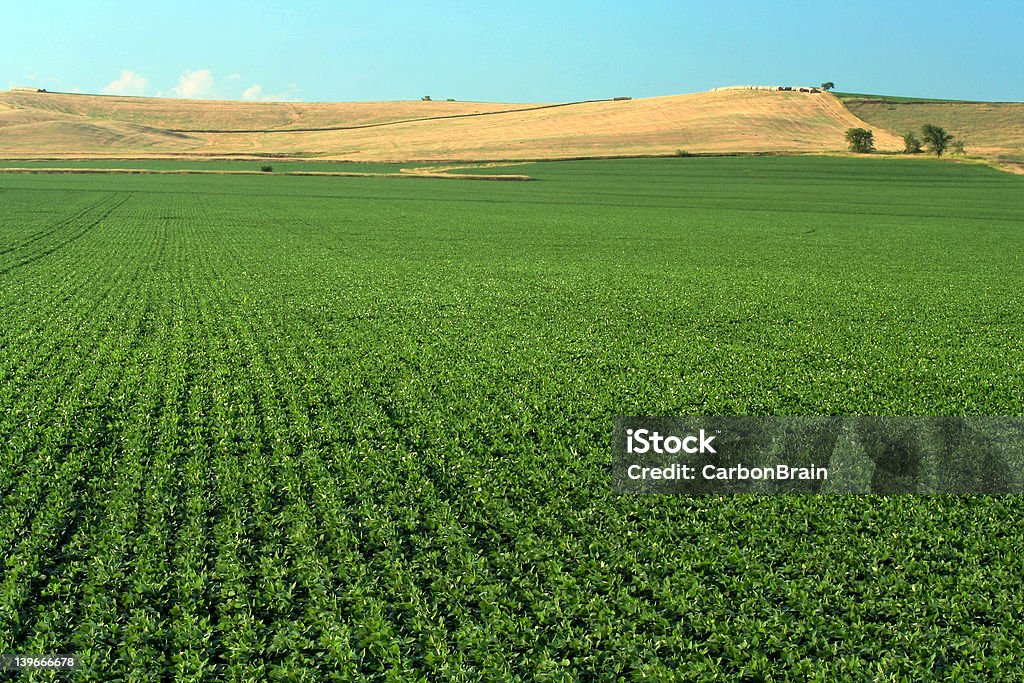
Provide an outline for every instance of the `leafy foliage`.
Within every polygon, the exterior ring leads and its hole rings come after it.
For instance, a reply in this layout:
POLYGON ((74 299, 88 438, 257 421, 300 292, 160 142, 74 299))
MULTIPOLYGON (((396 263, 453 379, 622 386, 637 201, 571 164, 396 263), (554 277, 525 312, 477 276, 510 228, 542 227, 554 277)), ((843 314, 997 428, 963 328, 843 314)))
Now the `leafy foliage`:
POLYGON ((903 135, 904 148, 903 153, 908 154, 917 154, 922 152, 922 141, 912 132, 908 132, 903 135))
POLYGON ((941 127, 931 124, 927 124, 922 127, 922 136, 924 143, 929 149, 933 153, 937 156, 941 156, 947 149, 954 139, 954 136, 941 127))
POLYGON ((869 153, 875 151, 874 143, 873 132, 869 130, 861 128, 851 128, 846 131, 845 135, 850 151, 858 153, 869 153))
POLYGON ((513 183, 268 176, 0 176, 0 445, 0 641, 4 652, 79 652, 87 663, 73 680, 675 680, 1012 680, 1024 677, 1018 609, 1024 574, 1019 497, 632 497, 613 494, 608 470, 610 419, 620 414, 1016 414, 1024 388, 1024 306, 1021 302, 1022 178, 974 166, 855 159, 765 158, 587 161, 515 167, 545 182, 513 183))

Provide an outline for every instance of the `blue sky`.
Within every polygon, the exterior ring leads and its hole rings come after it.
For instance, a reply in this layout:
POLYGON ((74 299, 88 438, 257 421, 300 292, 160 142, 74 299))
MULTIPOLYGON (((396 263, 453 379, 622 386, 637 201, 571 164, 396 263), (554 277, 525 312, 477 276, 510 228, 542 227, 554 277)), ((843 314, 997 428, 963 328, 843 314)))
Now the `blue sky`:
POLYGON ((839 90, 943 98, 1024 101, 1024 0, 957 2, 938 0, 873 2, 630 1, 520 0, 515 2, 349 1, 241 2, 229 0, 165 3, 100 1, 52 2, 11 2, 0 13, 0 87, 31 86, 54 90, 146 95, 320 101, 413 99, 421 98, 522 102, 548 102, 620 96, 640 97, 684 93, 733 84, 815 84, 833 80, 839 90))

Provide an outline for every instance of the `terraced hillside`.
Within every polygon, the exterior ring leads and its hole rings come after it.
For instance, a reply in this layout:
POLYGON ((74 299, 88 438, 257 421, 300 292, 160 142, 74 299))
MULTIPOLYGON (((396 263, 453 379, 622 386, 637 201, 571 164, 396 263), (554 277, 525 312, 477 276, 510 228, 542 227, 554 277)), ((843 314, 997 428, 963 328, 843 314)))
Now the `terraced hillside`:
MULTIPOLYGON (((674 154, 678 149, 690 152, 822 152, 843 150, 845 129, 865 125, 830 94, 729 90, 632 100, 610 100, 550 105, 450 102, 262 103, 158 99, 12 91, 0 94, 0 156, 34 158, 191 156, 196 157, 280 156, 368 161, 536 159, 601 156, 674 154)), ((898 137, 876 133, 878 149, 899 149, 898 137)))

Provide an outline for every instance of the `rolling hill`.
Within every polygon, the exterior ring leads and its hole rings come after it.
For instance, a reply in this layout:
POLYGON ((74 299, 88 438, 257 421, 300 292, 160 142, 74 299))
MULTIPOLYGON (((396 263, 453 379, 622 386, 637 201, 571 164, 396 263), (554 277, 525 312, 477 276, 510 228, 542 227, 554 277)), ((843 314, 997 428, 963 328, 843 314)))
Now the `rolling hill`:
MULTIPOLYGON (((690 153, 816 153, 844 150, 846 128, 867 125, 831 94, 734 89, 631 100, 604 100, 550 105, 427 101, 325 103, 270 103, 144 98, 15 91, 0 92, 0 156, 10 158, 130 158, 181 157, 206 158, 288 157, 362 161, 454 161, 540 159, 674 154, 680 149, 690 153)), ((876 146, 881 150, 899 150, 902 141, 888 132, 876 131, 876 146)))
POLYGON ((1024 102, 982 102, 947 100, 935 100, 853 94, 839 94, 840 99, 853 114, 867 122, 871 127, 879 128, 898 135, 908 132, 918 132, 924 123, 941 126, 963 142, 969 154, 1005 161, 1024 162, 1024 102))

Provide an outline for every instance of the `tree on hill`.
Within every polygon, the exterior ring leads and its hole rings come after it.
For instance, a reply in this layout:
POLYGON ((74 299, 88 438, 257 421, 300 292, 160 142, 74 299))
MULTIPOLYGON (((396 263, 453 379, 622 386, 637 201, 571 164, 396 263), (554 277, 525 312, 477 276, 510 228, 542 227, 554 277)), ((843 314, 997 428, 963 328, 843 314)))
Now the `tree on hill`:
POLYGON ((874 151, 874 147, 873 132, 862 128, 851 128, 846 131, 846 139, 849 145, 850 151, 858 153, 869 153, 874 151))
POLYGON ((835 86, 836 85, 832 82, 825 82, 820 85, 821 89, 827 92, 832 90, 835 86))
POLYGON ((911 130, 903 135, 904 147, 903 153, 908 154, 917 154, 922 152, 922 143, 911 130))
POLYGON ((931 124, 927 124, 922 127, 922 136, 924 143, 937 157, 942 155, 953 141, 955 137, 942 128, 931 124))

